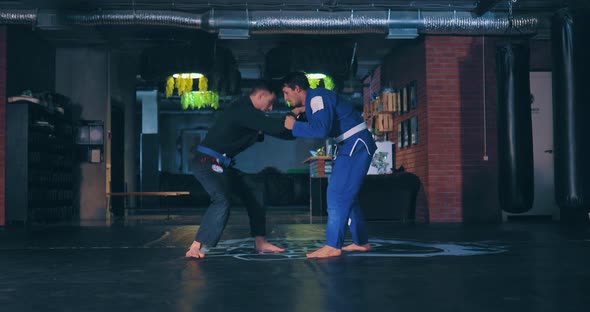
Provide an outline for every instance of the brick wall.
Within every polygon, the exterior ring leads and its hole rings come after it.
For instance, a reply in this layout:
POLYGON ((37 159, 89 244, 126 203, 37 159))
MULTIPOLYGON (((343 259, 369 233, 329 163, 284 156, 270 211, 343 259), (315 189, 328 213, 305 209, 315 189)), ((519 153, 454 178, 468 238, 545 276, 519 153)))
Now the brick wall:
POLYGON ((489 221, 498 220, 500 216, 497 201, 496 138, 495 115, 495 84, 484 84, 484 70, 487 82, 494 81, 494 43, 489 40, 484 53, 483 44, 483 37, 466 37, 430 36, 425 40, 426 57, 428 117, 428 154, 429 164, 427 197, 429 204, 430 220, 434 222, 489 221), (484 68, 484 54, 487 61, 484 68))
POLYGON ((369 85, 363 88, 364 105, 368 105, 372 99, 371 94, 378 96, 381 89, 381 66, 375 68, 371 74, 371 75, 366 77, 363 81, 363 83, 369 85))
POLYGON ((0 226, 5 225, 5 156, 6 146, 5 142, 6 126, 6 41, 7 33, 6 26, 0 26, 0 226))
MULTIPOLYGON (((497 134, 496 122, 497 98, 496 94, 497 90, 495 57, 496 45, 500 39, 476 37, 470 46, 474 56, 465 62, 468 66, 472 65, 476 67, 472 72, 467 71, 466 79, 476 80, 472 76, 480 76, 479 90, 474 85, 473 99, 466 98, 462 122, 464 143, 463 152, 464 173, 463 180, 464 187, 462 199, 463 203, 464 222, 496 222, 502 219, 498 193, 497 134), (487 155, 487 161, 482 158, 487 155), (481 83, 485 78, 485 83, 481 83)), ((464 89, 469 87, 466 83, 464 89)), ((462 93, 468 93, 465 89, 462 93)))
MULTIPOLYGON (((441 222, 499 221, 500 215, 497 194, 496 116, 495 54, 495 39, 479 37, 428 36, 396 47, 383 61, 380 84, 384 87, 401 88, 413 80, 417 80, 417 109, 401 115, 393 115, 395 125, 414 116, 418 117, 418 144, 400 148, 396 145, 396 167, 402 166, 408 171, 418 175, 423 185, 418 197, 416 216, 418 221, 441 222)), ((397 133, 392 133, 389 140, 397 142, 397 133)))
POLYGON ((428 220, 428 214, 427 202, 424 191, 428 188, 428 170, 429 164, 427 151, 428 131, 426 102, 427 98, 425 60, 424 39, 423 38, 406 43, 392 51, 385 59, 382 66, 381 77, 381 86, 400 89, 407 85, 413 81, 417 81, 417 105, 415 110, 410 110, 402 114, 394 114, 394 132, 389 136, 389 140, 395 143, 395 147, 396 167, 404 166, 405 170, 416 174, 420 179, 422 183, 422 188, 419 193, 416 210, 416 219, 423 222, 428 220), (416 116, 418 121, 418 144, 410 144, 406 147, 399 147, 397 143, 397 129, 398 125, 413 117, 416 116))
POLYGON ((431 166, 428 176, 429 183, 426 187, 427 196, 431 221, 446 222, 462 222, 462 209, 460 200, 462 189, 461 126, 461 114, 460 64, 459 60, 468 53, 465 41, 471 38, 427 37, 425 45, 427 60, 427 81, 428 93, 427 98, 429 118, 427 155, 431 166))

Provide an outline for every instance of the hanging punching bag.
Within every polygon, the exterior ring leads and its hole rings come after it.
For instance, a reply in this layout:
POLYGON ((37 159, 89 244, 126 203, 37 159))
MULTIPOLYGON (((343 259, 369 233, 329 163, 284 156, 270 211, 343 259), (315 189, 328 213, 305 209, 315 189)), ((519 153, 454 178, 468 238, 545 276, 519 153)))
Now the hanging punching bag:
POLYGON ((504 211, 512 213, 522 213, 531 209, 534 196, 534 188, 532 140, 532 123, 530 106, 529 51, 527 46, 508 43, 498 47, 496 53, 496 64, 498 100, 497 114, 498 165, 499 169, 498 184, 500 205, 504 211))
POLYGON ((588 104, 588 74, 590 70, 590 64, 588 56, 590 50, 588 42, 590 37, 590 26, 588 10, 582 11, 573 11, 565 9, 558 12, 552 20, 553 66, 554 140, 555 201, 561 210, 562 218, 576 214, 582 211, 588 210, 588 163, 589 159, 588 146, 588 104))

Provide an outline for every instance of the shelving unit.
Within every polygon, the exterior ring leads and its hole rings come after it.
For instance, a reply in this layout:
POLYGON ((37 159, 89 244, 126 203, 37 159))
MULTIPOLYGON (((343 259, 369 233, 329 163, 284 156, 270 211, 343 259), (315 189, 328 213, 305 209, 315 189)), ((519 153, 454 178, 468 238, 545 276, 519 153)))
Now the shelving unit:
POLYGON ((7 103, 6 167, 6 218, 8 223, 50 223, 71 220, 75 215, 73 207, 74 193, 74 159, 72 118, 62 108, 51 112, 46 107, 28 100, 18 100, 11 102, 7 103))
POLYGON ((398 100, 399 94, 392 92, 383 94, 368 105, 364 107, 364 114, 363 114, 365 121, 370 129, 372 129, 374 133, 381 134, 395 131, 394 130, 394 120, 393 116, 398 110, 399 101, 398 100))
POLYGON ((414 80, 399 89, 385 88, 379 96, 368 104, 364 106, 363 116, 366 123, 371 132, 378 135, 385 135, 386 139, 398 144, 398 149, 418 144, 418 121, 416 107, 417 109, 417 81, 414 80))

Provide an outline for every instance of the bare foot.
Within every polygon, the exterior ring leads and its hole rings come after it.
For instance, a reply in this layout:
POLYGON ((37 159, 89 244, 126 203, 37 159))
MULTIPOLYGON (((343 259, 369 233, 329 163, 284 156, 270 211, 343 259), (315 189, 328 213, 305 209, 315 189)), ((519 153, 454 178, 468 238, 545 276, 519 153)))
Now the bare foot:
POLYGON ((371 247, 369 243, 361 245, 351 244, 342 248, 343 251, 356 251, 367 252, 371 250, 371 247))
POLYGON ((205 257, 205 253, 201 252, 201 243, 197 242, 198 241, 193 241, 193 242, 189 249, 186 253, 185 256, 191 258, 203 258, 205 257))
POLYGON ((305 255, 309 258, 320 258, 337 257, 341 255, 341 250, 330 246, 325 246, 311 253, 305 255))
POLYGON ((277 253, 286 251, 284 249, 270 243, 263 237, 258 235, 255 239, 255 250, 258 252, 264 252, 277 253))

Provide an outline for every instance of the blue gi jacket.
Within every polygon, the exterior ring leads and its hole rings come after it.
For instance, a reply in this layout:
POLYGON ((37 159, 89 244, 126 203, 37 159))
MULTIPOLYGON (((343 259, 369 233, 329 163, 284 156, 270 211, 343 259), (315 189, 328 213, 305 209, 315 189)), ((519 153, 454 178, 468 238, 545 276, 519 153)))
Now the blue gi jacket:
MULTIPOLYGON (((305 105, 306 109, 305 111, 308 122, 295 121, 292 131, 293 136, 307 138, 318 138, 337 137, 352 128, 356 126, 364 121, 360 113, 353 108, 352 104, 332 91, 327 90, 323 88, 307 89, 305 105)), ((355 134, 338 144, 338 148, 337 155, 350 155, 353 149, 361 144, 366 148, 367 152, 371 155, 375 152, 376 146, 372 137, 368 130, 364 130, 355 134)))

